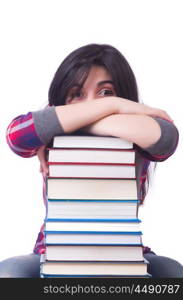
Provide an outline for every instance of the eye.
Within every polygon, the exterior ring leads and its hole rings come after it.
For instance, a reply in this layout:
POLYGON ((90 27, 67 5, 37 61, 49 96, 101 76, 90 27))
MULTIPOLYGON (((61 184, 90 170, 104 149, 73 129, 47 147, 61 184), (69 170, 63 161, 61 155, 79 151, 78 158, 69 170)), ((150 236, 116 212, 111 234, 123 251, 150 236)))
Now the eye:
POLYGON ((105 96, 109 96, 114 94, 112 90, 110 89, 105 89, 107 88, 103 89, 99 92, 100 95, 105 96))
POLYGON ((72 99, 76 98, 80 98, 82 95, 81 91, 78 91, 71 93, 70 98, 72 99))

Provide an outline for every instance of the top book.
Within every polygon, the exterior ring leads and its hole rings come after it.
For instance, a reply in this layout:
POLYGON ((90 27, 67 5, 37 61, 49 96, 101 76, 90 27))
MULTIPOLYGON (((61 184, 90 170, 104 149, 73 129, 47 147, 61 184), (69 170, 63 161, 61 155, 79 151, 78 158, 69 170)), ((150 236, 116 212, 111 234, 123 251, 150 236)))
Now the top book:
POLYGON ((68 135, 66 136, 55 136, 53 140, 53 148, 93 148, 98 149, 96 148, 103 149, 133 149, 133 143, 127 141, 121 138, 114 137, 94 136, 84 136, 68 135))

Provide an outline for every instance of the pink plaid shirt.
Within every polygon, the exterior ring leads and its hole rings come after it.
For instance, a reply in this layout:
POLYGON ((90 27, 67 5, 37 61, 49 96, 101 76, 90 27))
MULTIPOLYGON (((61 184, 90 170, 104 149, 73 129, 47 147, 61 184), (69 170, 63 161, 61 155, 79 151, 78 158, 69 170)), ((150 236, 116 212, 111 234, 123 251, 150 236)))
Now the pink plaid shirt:
MULTIPOLYGON (((40 139, 36 131, 32 114, 32 112, 26 113, 28 114, 20 115, 13 119, 7 128, 6 137, 7 142, 12 151, 18 155, 25 158, 29 158, 35 156, 39 147, 43 145, 43 143, 40 139)), ((143 202, 145 195, 145 187, 147 171, 150 163, 150 161, 163 161, 173 154, 177 146, 178 140, 178 135, 177 137, 176 143, 171 153, 164 155, 152 155, 135 145, 137 150, 142 158, 143 164, 141 169, 140 178, 140 198, 143 202)), ((37 239, 33 251, 38 254, 44 253, 45 249, 44 236, 44 222, 37 237, 37 239)), ((43 176, 43 197, 44 203, 47 209, 46 179, 47 178, 43 176)), ((143 252, 146 253, 150 251, 149 247, 143 247, 143 252)))

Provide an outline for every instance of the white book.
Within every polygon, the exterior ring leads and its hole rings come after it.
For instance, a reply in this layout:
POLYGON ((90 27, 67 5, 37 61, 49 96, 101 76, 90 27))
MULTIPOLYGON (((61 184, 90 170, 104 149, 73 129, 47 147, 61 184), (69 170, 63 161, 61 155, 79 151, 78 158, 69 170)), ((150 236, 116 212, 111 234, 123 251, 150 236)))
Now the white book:
POLYGON ((51 177, 55 177, 86 178, 129 178, 135 178, 135 166, 119 165, 97 165, 93 164, 91 165, 83 164, 85 165, 79 164, 53 164, 49 165, 49 176, 51 177))
POLYGON ((118 232, 141 232, 140 227, 140 220, 135 221, 137 222, 109 222, 105 221, 101 222, 78 222, 70 221, 72 222, 49 221, 45 221, 45 230, 48 231, 56 232, 63 231, 61 232, 73 231, 73 233, 78 231, 85 232, 113 232, 111 233, 118 232))
POLYGON ((80 179, 76 178, 74 179, 68 178, 70 179, 60 178, 51 178, 47 177, 47 194, 49 199, 57 199, 70 200, 75 199, 82 200, 80 199, 87 200, 118 200, 137 200, 137 189, 136 180, 118 179, 80 179))
POLYGON ((68 219, 72 218, 79 219, 118 219, 132 219, 136 218, 137 214, 137 210, 138 204, 136 200, 136 202, 124 201, 79 201, 73 200, 75 201, 70 201, 48 200, 47 218, 55 218, 68 219))
POLYGON ((69 135, 67 136, 55 136, 53 140, 53 147, 58 148, 93 148, 122 149, 132 149, 134 144, 130 142, 121 138, 116 137, 92 136, 69 135))
POLYGON ((64 245, 46 245, 46 259, 49 260, 75 261, 143 261, 143 255, 142 246, 118 246, 114 245, 110 246, 104 246, 96 245, 98 246, 78 245, 68 245, 70 246, 64 245))
POLYGON ((105 232, 97 233, 79 233, 81 232, 69 233, 65 234, 60 232, 56 234, 45 231, 45 243, 48 244, 100 244, 106 244, 115 245, 120 244, 127 245, 131 244, 132 245, 141 245, 142 243, 141 238, 141 234, 132 234, 110 233, 110 234, 105 232))
POLYGON ((114 150, 110 149, 111 150, 105 149, 88 149, 84 148, 80 149, 67 148, 67 149, 62 148, 56 149, 58 148, 48 148, 49 150, 48 161, 51 162, 76 162, 101 163, 135 163, 135 150, 132 150, 126 149, 126 151, 123 149, 114 150))
POLYGON ((139 262, 53 262, 47 261, 42 264, 40 269, 42 274, 60 275, 64 276, 69 275, 91 275, 95 276, 110 275, 114 276, 117 275, 132 275, 130 276, 137 275, 142 276, 147 274, 147 261, 143 260, 145 261, 139 262))

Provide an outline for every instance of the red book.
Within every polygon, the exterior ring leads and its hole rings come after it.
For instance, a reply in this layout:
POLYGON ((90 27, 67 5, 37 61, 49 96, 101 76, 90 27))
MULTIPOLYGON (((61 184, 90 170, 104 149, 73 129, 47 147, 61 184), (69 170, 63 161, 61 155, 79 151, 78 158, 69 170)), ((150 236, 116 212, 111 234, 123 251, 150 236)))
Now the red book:
POLYGON ((135 178, 135 151, 133 148, 133 144, 119 138, 113 137, 85 136, 54 136, 53 148, 48 148, 49 152, 48 162, 49 166, 49 176, 52 177, 77 178, 127 178, 125 179, 135 178))

